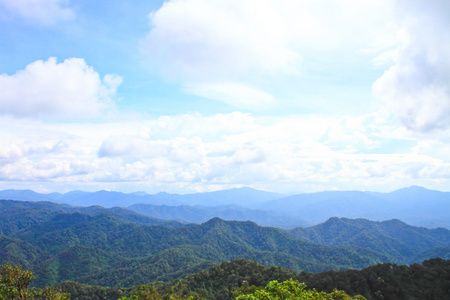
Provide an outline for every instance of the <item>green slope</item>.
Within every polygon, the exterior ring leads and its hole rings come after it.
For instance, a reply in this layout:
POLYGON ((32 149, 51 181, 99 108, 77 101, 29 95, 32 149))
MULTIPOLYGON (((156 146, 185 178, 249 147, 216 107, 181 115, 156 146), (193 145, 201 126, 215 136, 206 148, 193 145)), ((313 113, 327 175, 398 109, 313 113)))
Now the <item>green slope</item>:
POLYGON ((0 234, 0 265, 6 264, 8 262, 22 266, 24 268, 33 268, 36 264, 41 256, 42 258, 44 254, 39 248, 18 239, 2 236, 0 234))
POLYGON ((59 214, 52 219, 19 232, 15 237, 43 251, 38 263, 31 264, 37 274, 43 274, 40 284, 56 283, 65 280, 79 280, 84 283, 93 283, 101 285, 120 285, 127 286, 139 284, 153 280, 168 280, 182 276, 209 266, 213 263, 236 258, 254 259, 266 265, 273 265, 287 267, 297 271, 315 272, 332 269, 360 268, 393 259, 370 250, 352 247, 330 247, 294 239, 282 230, 259 226, 251 222, 230 222, 216 218, 200 225, 178 228, 170 228, 158 226, 140 226, 135 224, 122 222, 113 217, 104 215, 92 216, 76 214, 59 214), (68 272, 60 272, 67 267, 68 272))
MULTIPOLYGON (((351 245, 373 250, 383 254, 395 257, 399 262, 406 263, 417 262, 416 258, 417 254, 431 248, 450 246, 450 231, 442 228, 432 229, 410 226, 398 220, 393 220, 381 222, 370 221, 363 219, 332 218, 321 224, 307 228, 297 228, 287 231, 290 235, 298 239, 305 240, 326 245, 351 245)), ((431 254, 428 257, 422 256, 423 260, 436 257, 431 254)))

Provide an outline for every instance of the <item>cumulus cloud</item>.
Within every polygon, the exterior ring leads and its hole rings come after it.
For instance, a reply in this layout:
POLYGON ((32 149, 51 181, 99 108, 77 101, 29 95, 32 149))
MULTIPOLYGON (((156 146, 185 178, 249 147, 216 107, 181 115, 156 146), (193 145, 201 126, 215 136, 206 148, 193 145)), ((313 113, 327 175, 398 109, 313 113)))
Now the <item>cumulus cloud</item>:
POLYGON ((408 129, 419 132, 429 132, 435 130, 450 128, 450 85, 450 39, 448 32, 450 25, 450 2, 443 0, 432 1, 416 0, 414 1, 398 1, 398 19, 399 25, 403 30, 403 44, 397 53, 395 64, 389 69, 373 85, 374 94, 396 113, 402 124, 408 129))
POLYGON ((72 9, 68 7, 68 0, 0 0, 0 6, 3 6, 11 14, 36 23, 47 25, 51 25, 60 21, 71 20, 75 18, 75 13, 72 9))
MULTIPOLYGON (((244 185, 283 192, 315 191, 334 188, 351 189, 384 190, 414 184, 437 187, 441 184, 449 184, 450 157, 444 143, 424 142, 410 143, 400 152, 385 151, 373 152, 373 147, 383 147, 384 142, 389 146, 390 140, 380 139, 386 129, 378 125, 379 120, 371 116, 353 118, 349 117, 332 119, 315 116, 279 118, 263 118, 240 113, 207 116, 195 115, 163 116, 156 119, 132 119, 114 123, 44 123, 34 119, 0 118, 0 128, 16 128, 14 131, 0 129, 0 187, 29 188, 40 182, 50 187, 58 185, 78 189, 84 187, 93 190, 112 188, 127 191, 145 190, 155 192, 163 190, 181 193, 237 187, 244 185), (357 133, 354 139, 349 138, 350 131, 357 133), (441 152, 435 148, 443 147, 441 152), (334 130, 337 134, 329 135, 334 130)), ((398 144, 408 139, 397 135, 398 144)))
POLYGON ((92 117, 114 106, 111 98, 115 93, 122 80, 118 75, 107 74, 102 80, 97 72, 82 59, 76 58, 67 59, 61 63, 57 63, 56 58, 50 58, 46 61, 37 61, 30 64, 23 70, 19 71, 12 75, 0 74, 0 89, 2 93, 0 97, 0 114, 5 114, 26 117, 74 118, 79 117, 92 117))
POLYGON ((280 71, 295 71, 301 61, 301 56, 290 43, 289 37, 282 33, 285 26, 276 11, 276 6, 269 1, 249 1, 245 3, 238 1, 216 1, 191 0, 187 1, 168 1, 157 11, 151 14, 152 29, 144 42, 145 50, 151 55, 156 55, 164 60, 160 66, 171 73, 176 68, 181 76, 188 76, 193 79, 201 79, 212 76, 220 79, 238 72, 255 70, 280 71), (254 10, 256 4, 258 9, 254 10))
POLYGON ((165 117, 145 124, 148 134, 142 135, 142 130, 122 136, 115 135, 106 139, 101 146, 98 154, 103 158, 119 159, 122 163, 121 171, 127 169, 127 179, 136 178, 174 187, 176 185, 195 190, 222 187, 238 186, 243 184, 258 187, 278 189, 282 188, 291 191, 299 188, 310 191, 330 188, 330 183, 355 189, 355 185, 368 189, 391 184, 396 181, 399 187, 413 180, 435 180, 443 166, 448 165, 448 158, 436 159, 429 153, 418 154, 410 148, 408 153, 387 154, 383 152, 379 154, 371 154, 374 148, 383 146, 384 141, 379 138, 384 135, 383 130, 392 130, 379 125, 380 120, 376 116, 346 117, 332 120, 318 117, 296 118, 287 118, 275 120, 262 120, 242 114, 234 114, 205 117, 198 115, 165 117), (226 131, 227 124, 238 124, 235 129, 226 131), (182 137, 176 136, 178 131, 183 132, 182 137), (224 132, 220 136, 210 132, 224 132), (228 123, 222 120, 233 120, 237 121, 228 123), (128 159, 130 154, 134 156, 132 160, 128 159), (165 124, 173 124, 169 128, 165 124), (134 164, 138 168, 133 171, 134 164), (350 135, 351 131, 357 135, 350 135))

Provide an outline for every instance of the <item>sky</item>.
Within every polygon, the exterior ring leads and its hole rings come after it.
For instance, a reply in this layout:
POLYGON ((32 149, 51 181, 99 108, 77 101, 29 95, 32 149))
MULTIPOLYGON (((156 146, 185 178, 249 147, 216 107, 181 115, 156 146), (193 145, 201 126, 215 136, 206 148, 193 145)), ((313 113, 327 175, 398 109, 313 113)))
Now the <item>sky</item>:
POLYGON ((31 189, 39 192, 96 191, 195 193, 243 187, 290 194, 328 190, 362 190, 387 192, 413 185, 450 192, 450 13, 450 2, 446 0, 169 0, 92 1, 84 0, 0 0, 0 189, 31 189))

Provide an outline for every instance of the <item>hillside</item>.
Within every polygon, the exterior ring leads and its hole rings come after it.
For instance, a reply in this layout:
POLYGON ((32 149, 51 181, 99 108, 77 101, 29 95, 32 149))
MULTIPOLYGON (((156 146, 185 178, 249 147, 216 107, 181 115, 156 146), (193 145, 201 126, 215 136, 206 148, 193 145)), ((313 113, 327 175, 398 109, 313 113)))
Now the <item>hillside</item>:
POLYGON ((157 225, 171 227, 178 227, 185 226, 186 224, 174 221, 162 220, 144 216, 133 211, 118 207, 107 209, 99 206, 81 207, 74 207, 48 202, 15 201, 11 200, 0 200, 0 213, 3 218, 0 218, 0 234, 8 236, 16 233, 16 232, 50 220, 60 213, 79 213, 93 216, 106 215, 114 217, 126 223, 134 223, 138 225, 157 225))
MULTIPOLYGON (((287 267, 297 271, 317 272, 332 269, 360 268, 386 261, 394 261, 391 257, 377 253, 371 250, 352 247, 325 246, 294 239, 280 229, 259 226, 251 222, 224 221, 216 217, 202 224, 176 228, 157 226, 144 226, 122 221, 110 215, 102 214, 94 216, 77 213, 58 213, 54 215, 48 214, 48 220, 37 220, 33 215, 22 215, 20 223, 30 225, 12 230, 8 237, 2 237, 2 249, 6 249, 7 256, 1 257, 1 265, 9 261, 30 267, 38 276, 37 285, 55 284, 64 280, 74 280, 84 283, 112 286, 130 286, 147 282, 151 280, 169 280, 181 277, 208 267, 214 263, 231 260, 235 258, 246 258, 258 261, 268 266, 273 265, 287 267)), ((21 209, 17 208, 17 215, 21 209)))
POLYGON ((296 238, 330 246, 343 245, 350 245, 370 249, 394 257, 403 263, 421 262, 425 259, 436 257, 447 257, 450 253, 446 251, 450 245, 450 231, 444 228, 432 229, 410 226, 398 220, 393 220, 381 222, 370 221, 363 219, 356 219, 338 218, 334 217, 321 224, 306 228, 297 228, 287 231, 290 235, 296 238), (436 249, 440 249, 438 254, 436 249))

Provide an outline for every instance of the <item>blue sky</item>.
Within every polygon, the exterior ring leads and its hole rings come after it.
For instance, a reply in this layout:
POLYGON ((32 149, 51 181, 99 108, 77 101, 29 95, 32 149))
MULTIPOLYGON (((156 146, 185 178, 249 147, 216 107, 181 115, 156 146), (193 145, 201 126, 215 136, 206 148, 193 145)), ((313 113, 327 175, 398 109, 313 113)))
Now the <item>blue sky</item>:
POLYGON ((450 179, 450 4, 444 0, 387 1, 383 0, 253 1, 201 0, 142 1, 0 0, 0 188, 32 189, 42 192, 64 192, 75 189, 92 191, 101 190, 189 193, 248 186, 259 189, 287 193, 311 192, 325 190, 353 190, 390 191, 413 184, 449 192, 450 179))

